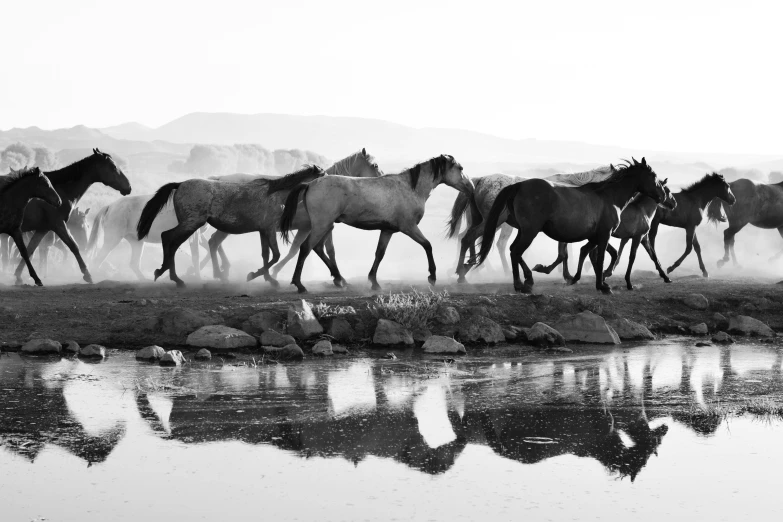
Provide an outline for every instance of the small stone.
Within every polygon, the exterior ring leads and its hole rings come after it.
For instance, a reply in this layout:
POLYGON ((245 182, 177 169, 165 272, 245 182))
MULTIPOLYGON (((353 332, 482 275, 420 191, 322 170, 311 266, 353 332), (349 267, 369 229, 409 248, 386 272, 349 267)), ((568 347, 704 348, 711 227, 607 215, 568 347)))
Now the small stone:
POLYGON ((209 325, 200 328, 187 336, 187 345, 195 347, 203 347, 215 349, 233 349, 245 347, 255 347, 257 343, 256 339, 251 335, 243 331, 221 325, 209 325))
POLYGON ((737 316, 732 316, 729 321, 729 332, 762 337, 774 337, 775 335, 774 331, 767 325, 761 321, 751 317, 739 315, 737 316))
POLYGON ((717 329, 727 329, 729 324, 728 320, 725 316, 721 314, 716 312, 712 317, 712 319, 717 329))
POLYGON ((720 331, 713 335, 711 341, 722 344, 733 344, 735 341, 730 335, 723 331, 720 331))
POLYGON ((373 343, 379 345, 393 346, 396 345, 414 345, 414 340, 412 334, 403 326, 396 322, 385 319, 379 319, 373 338, 373 343))
POLYGON ((457 354, 455 353, 465 354, 466 352, 464 345, 449 337, 433 335, 428 338, 424 344, 423 347, 425 353, 432 353, 441 354, 445 353, 450 354, 457 354))
POLYGON ((159 362, 160 366, 181 366, 185 361, 183 354, 178 350, 170 350, 164 354, 161 358, 159 362))
POLYGON ((434 321, 440 324, 445 325, 452 325, 457 324, 460 320, 460 315, 454 307, 450 306, 440 305, 437 310, 434 319, 434 321))
POLYGON ((516 340, 517 336, 517 332, 516 330, 511 328, 512 327, 502 327, 502 331, 506 341, 512 341, 516 340))
POLYGON ((154 361, 160 360, 166 353, 164 349, 159 346, 152 345, 141 349, 136 352, 135 357, 137 360, 154 361))
POLYGON ((697 347, 707 347, 712 346, 710 343, 706 342, 698 342, 694 345, 697 347))
POLYGON ((171 308, 161 313, 158 319, 158 325, 164 334, 175 336, 179 338, 183 338, 193 332, 204 326, 222 324, 224 320, 219 316, 214 316, 179 307, 171 308))
POLYGON ((354 330, 346 318, 338 316, 331 319, 327 333, 330 336, 337 341, 346 342, 352 342, 356 336, 354 330))
POLYGON ((66 341, 63 347, 63 351, 73 354, 77 354, 80 352, 80 348, 79 344, 75 341, 71 340, 67 340, 69 341, 66 341))
POLYGON ((578 314, 562 316, 552 327, 561 333, 566 341, 573 341, 586 343, 619 344, 621 343, 620 339, 615 331, 606 322, 601 316, 589 311, 584 311, 578 314))
POLYGON ((701 294, 694 293, 687 296, 682 300, 683 304, 688 307, 695 310, 705 310, 709 307, 709 302, 705 296, 701 294))
POLYGON ((334 354, 333 348, 331 343, 328 339, 319 341, 313 346, 312 351, 313 355, 330 356, 334 354))
POLYGON ((487 296, 480 296, 477 301, 487 306, 497 306, 496 302, 487 296))
POLYGON ((210 351, 206 348, 202 348, 195 354, 194 359, 198 361, 208 361, 212 359, 212 355, 210 351))
POLYGON ((541 322, 536 322, 527 332, 527 342, 535 346, 542 347, 561 346, 565 346, 566 342, 562 334, 555 329, 546 324, 541 322))
POLYGON ((258 336, 259 335, 266 331, 271 330, 281 331, 283 326, 282 316, 277 313, 269 311, 263 311, 251 316, 242 324, 242 330, 249 334, 258 336))
POLYGON ((349 354, 349 350, 345 346, 337 344, 333 344, 332 347, 333 353, 338 354, 349 354))
POLYGON ((485 317, 489 318, 489 313, 487 307, 482 305, 477 305, 475 306, 470 306, 465 309, 466 315, 471 316, 478 316, 485 317))
POLYGON ((62 347, 60 343, 54 340, 37 338, 29 341, 22 346, 21 351, 23 353, 33 355, 39 355, 60 354, 62 347))
POLYGON ((611 326, 615 331, 621 340, 654 340, 655 336, 650 331, 647 327, 639 323, 624 318, 611 322, 611 326))
POLYGON ((689 327, 689 329, 692 334, 699 335, 707 335, 709 331, 708 326, 704 323, 698 323, 700 324, 693 325, 689 327))
POLYGON ((296 338, 303 339, 307 339, 323 333, 323 328, 315 316, 309 303, 302 299, 300 303, 291 305, 288 310, 287 325, 288 333, 296 338))
POLYGON ((259 339, 262 346, 281 347, 296 343, 295 339, 290 335, 282 334, 274 330, 267 330, 262 333, 259 339))
POLYGON ((81 348, 79 352, 79 357, 86 358, 90 358, 101 359, 105 358, 106 352, 106 348, 103 346, 95 344, 91 344, 81 348))
POLYGON ((466 342, 494 344, 506 341, 506 339, 502 329, 499 324, 486 317, 478 315, 471 315, 460 322, 458 330, 458 335, 461 341, 466 342))
POLYGON ((300 360, 304 358, 304 351, 296 344, 290 344, 283 347, 272 347, 264 346, 263 348, 264 354, 275 360, 300 360))
POLYGON ((434 334, 426 327, 420 327, 413 330, 412 334, 414 341, 418 343, 422 343, 426 341, 430 337, 434 334))
POLYGON ((385 359, 396 360, 397 358, 397 356, 392 352, 388 352, 383 358, 385 359))

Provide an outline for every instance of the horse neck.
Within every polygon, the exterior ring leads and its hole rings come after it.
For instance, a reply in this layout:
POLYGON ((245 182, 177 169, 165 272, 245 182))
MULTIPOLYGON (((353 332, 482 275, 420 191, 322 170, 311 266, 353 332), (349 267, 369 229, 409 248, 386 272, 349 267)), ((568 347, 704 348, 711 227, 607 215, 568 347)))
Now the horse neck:
POLYGON ((15 208, 21 205, 26 205, 28 201, 39 196, 37 192, 34 182, 38 176, 28 176, 17 181, 11 189, 0 193, 0 199, 3 207, 15 208))
POLYGON ((436 182, 431 172, 424 173, 420 171, 419 177, 415 188, 412 187, 412 178, 409 171, 402 174, 407 178, 408 185, 415 194, 424 201, 428 199, 435 187, 440 184, 440 181, 436 182))
POLYGON ((714 185, 710 184, 698 188, 694 191, 685 193, 689 198, 695 202, 699 209, 703 210, 707 205, 711 201, 716 197, 718 191, 714 185))
POLYGON ((647 196, 639 197, 635 204, 644 215, 648 217, 652 216, 656 211, 658 204, 651 198, 647 196))
POLYGON ((61 182, 50 180, 64 203, 68 202, 73 207, 80 200, 91 185, 97 181, 97 177, 95 173, 95 166, 80 164, 82 162, 78 162, 53 173, 56 181, 56 173, 60 173, 68 169, 79 169, 80 173, 76 178, 66 182, 61 182))
POLYGON ((356 173, 352 170, 360 160, 356 154, 343 159, 335 163, 324 171, 329 175, 341 175, 351 177, 378 177, 376 176, 364 176, 356 173))
POLYGON ((619 208, 624 209, 629 203, 638 189, 637 181, 633 175, 629 175, 607 186, 603 190, 603 192, 608 198, 611 203, 619 208))

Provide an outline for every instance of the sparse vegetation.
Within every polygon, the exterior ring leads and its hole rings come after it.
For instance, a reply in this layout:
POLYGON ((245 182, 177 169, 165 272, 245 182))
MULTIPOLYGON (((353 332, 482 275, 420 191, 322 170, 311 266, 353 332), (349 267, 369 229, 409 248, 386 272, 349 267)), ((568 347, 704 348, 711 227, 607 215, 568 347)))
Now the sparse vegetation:
POLYGON ((410 329, 426 327, 433 319, 439 306, 448 296, 447 291, 439 292, 423 292, 414 289, 409 293, 402 293, 377 296, 374 304, 368 305, 370 310, 375 317, 394 321, 410 329))
POLYGON ((723 403, 712 403, 701 407, 694 405, 686 414, 691 420, 715 424, 718 424, 733 417, 738 417, 747 414, 763 420, 783 419, 783 404, 768 398, 762 398, 760 399, 749 399, 743 402, 729 404, 723 403))
POLYGON ((353 306, 347 306, 329 305, 323 302, 320 302, 312 307, 313 312, 317 319, 332 317, 343 315, 355 315, 356 311, 353 306))

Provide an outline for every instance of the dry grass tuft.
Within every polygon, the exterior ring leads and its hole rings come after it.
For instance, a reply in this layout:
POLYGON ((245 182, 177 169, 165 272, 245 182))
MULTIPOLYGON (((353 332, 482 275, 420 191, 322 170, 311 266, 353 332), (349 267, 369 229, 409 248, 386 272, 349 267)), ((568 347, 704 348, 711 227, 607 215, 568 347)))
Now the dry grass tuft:
POLYGON ((369 306, 370 311, 376 318, 394 321, 409 329, 424 328, 431 322, 441 304, 448 296, 447 291, 439 292, 421 292, 413 288, 411 293, 402 293, 376 296, 375 303, 369 306))

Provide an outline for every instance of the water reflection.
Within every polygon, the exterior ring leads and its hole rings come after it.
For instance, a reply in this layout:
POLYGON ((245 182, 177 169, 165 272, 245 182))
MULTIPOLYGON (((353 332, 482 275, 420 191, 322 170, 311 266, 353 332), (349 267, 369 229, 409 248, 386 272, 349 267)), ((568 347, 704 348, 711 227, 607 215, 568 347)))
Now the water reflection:
POLYGON ((530 465, 567 454, 596 461, 610 474, 634 480, 666 441, 672 421, 702 436, 712 436, 720 426, 720 419, 688 415, 690 406, 740 400, 749 394, 778 397, 782 390, 781 354, 773 347, 691 347, 664 345, 605 351, 586 351, 586 355, 552 358, 530 353, 499 359, 468 358, 435 371, 414 360, 395 363, 366 358, 253 368, 198 365, 173 370, 138 364, 128 354, 114 353, 99 366, 72 360, 27 359, 14 354, 0 358, 0 447, 33 462, 48 444, 60 447, 90 464, 104 462, 130 430, 161 441, 190 445, 231 441, 272 446, 303 457, 339 457, 355 464, 372 457, 391 460, 428 474, 439 474, 451 469, 468 446, 484 446, 503 459, 530 465))

